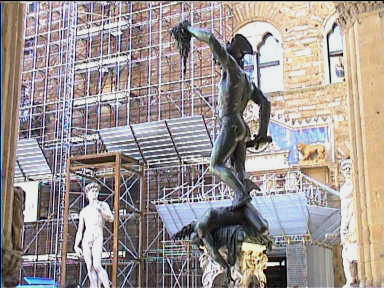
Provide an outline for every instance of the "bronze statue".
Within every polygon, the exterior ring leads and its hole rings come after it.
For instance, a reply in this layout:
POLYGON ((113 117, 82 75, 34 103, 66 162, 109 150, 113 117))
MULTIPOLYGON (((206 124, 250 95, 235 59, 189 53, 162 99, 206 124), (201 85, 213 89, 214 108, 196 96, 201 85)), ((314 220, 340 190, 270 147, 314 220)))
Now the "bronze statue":
MULTIPOLYGON (((252 47, 248 40, 240 34, 236 34, 230 43, 224 46, 216 39, 212 32, 200 28, 194 27, 187 20, 182 22, 177 26, 173 28, 171 32, 177 41, 177 44, 186 64, 186 58, 189 51, 189 42, 192 36, 199 40, 208 44, 213 54, 215 61, 219 63, 222 69, 221 80, 219 84, 219 119, 221 123, 221 128, 212 150, 210 164, 211 172, 217 176, 231 188, 235 193, 233 204, 233 209, 240 207, 250 201, 250 197, 246 191, 245 166, 246 148, 252 146, 257 146, 261 143, 272 142, 271 136, 267 136, 267 132, 270 115, 270 103, 259 88, 254 84, 243 69, 244 65, 243 60, 244 55, 253 53, 252 47), (260 124, 258 134, 254 135, 254 139, 250 140, 250 130, 243 118, 243 113, 247 105, 250 100, 260 106, 260 124), (230 160, 235 172, 230 168, 226 167, 227 160, 230 160)), ((259 189, 256 184, 252 184, 254 189, 259 189)))
POLYGON ((171 33, 175 38, 179 49, 184 61, 184 74, 186 70, 186 59, 190 50, 190 41, 193 37, 208 44, 213 54, 215 62, 220 64, 222 69, 221 78, 219 85, 219 119, 221 126, 220 132, 215 142, 211 153, 210 168, 212 173, 217 176, 234 191, 234 199, 231 206, 211 209, 200 219, 185 226, 172 237, 178 239, 188 236, 192 237, 192 242, 200 246, 204 246, 215 261, 221 265, 226 271, 228 281, 232 281, 230 266, 234 265, 238 254, 239 242, 243 241, 245 237, 267 237, 268 223, 250 202, 249 192, 255 189, 260 190, 258 186, 246 177, 245 167, 246 147, 256 146, 256 150, 261 143, 269 143, 273 140, 267 133, 270 116, 270 103, 263 94, 250 79, 244 70, 243 58, 245 54, 252 54, 253 50, 251 45, 245 37, 237 33, 226 47, 220 43, 211 32, 200 28, 194 27, 186 20, 172 29, 171 33), (249 100, 260 106, 260 124, 258 134, 254 135, 254 139, 250 139, 250 129, 242 117, 249 100), (228 254, 227 262, 219 252, 219 248, 227 246, 228 254), (232 168, 226 167, 226 162, 230 160, 232 168))
POLYGON ((185 226, 178 232, 173 235, 172 239, 181 239, 188 237, 193 241, 191 242, 199 247, 204 246, 213 259, 225 269, 228 281, 233 281, 231 274, 230 267, 234 265, 242 242, 246 239, 257 239, 257 242, 270 248, 272 243, 267 235, 268 223, 259 213, 255 207, 250 202, 245 205, 234 209, 231 207, 220 207, 208 210, 198 221, 193 221, 189 224, 185 226), (219 252, 220 247, 226 247, 228 251, 228 257, 226 262, 219 252))

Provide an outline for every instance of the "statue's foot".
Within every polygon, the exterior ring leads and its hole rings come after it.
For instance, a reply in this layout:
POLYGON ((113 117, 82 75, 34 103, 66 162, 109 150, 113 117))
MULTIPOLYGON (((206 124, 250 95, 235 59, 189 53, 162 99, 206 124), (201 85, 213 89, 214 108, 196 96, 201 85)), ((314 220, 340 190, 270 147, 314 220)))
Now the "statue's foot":
POLYGON ((235 198, 232 203, 232 210, 235 210, 242 207, 251 201, 251 197, 249 195, 251 191, 256 190, 261 191, 261 188, 260 190, 259 186, 249 179, 244 179, 245 191, 245 193, 237 192, 242 195, 239 197, 235 197, 235 198))
POLYGON ((243 194, 241 198, 237 199, 234 199, 232 203, 231 209, 234 210, 238 209, 244 206, 251 201, 251 197, 249 195, 245 195, 243 194))

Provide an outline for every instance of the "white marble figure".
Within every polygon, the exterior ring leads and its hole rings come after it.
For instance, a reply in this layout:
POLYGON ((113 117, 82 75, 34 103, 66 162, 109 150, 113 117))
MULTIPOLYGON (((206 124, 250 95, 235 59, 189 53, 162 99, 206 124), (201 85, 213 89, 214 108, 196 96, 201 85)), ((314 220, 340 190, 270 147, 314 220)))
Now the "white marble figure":
POLYGON ((220 274, 225 274, 225 271, 223 267, 218 263, 213 260, 205 249, 204 248, 204 253, 199 257, 200 265, 200 266, 203 270, 202 280, 202 284, 204 288, 209 288, 213 287, 213 284, 216 277, 220 274))
MULTIPOLYGON (((202 287, 205 288, 222 287, 223 284, 228 288, 239 288, 241 283, 242 277, 241 269, 240 264, 241 261, 238 259, 233 267, 231 267, 231 274, 234 281, 229 283, 224 284, 226 281, 226 274, 225 269, 210 256, 205 248, 201 247, 205 252, 200 256, 199 260, 200 262, 200 266, 203 270, 202 281, 202 287)), ((219 249, 219 253, 222 255, 225 260, 227 260, 227 249, 223 247, 219 249)))
POLYGON ((356 235, 356 223, 353 204, 353 187, 351 171, 352 166, 351 159, 341 161, 341 172, 344 177, 345 181, 340 190, 341 206, 341 222, 340 231, 341 245, 343 246, 342 253, 344 271, 346 279, 346 283, 342 288, 352 287, 353 284, 357 284, 357 262, 358 258, 357 251, 358 251, 356 235))
POLYGON ((115 220, 108 204, 98 200, 98 196, 100 189, 100 185, 95 182, 93 182, 85 186, 85 193, 90 203, 80 211, 79 220, 79 224, 75 240, 74 248, 75 252, 83 256, 86 264, 90 283, 90 288, 99 288, 101 283, 103 284, 104 288, 110 288, 110 282, 106 270, 102 267, 101 262, 103 242, 103 228, 105 220, 111 222, 115 220), (82 241, 82 249, 78 246, 82 241))
MULTIPOLYGON (((235 265, 231 267, 231 274, 234 281, 229 283, 225 284, 226 275, 225 269, 210 256, 204 246, 201 247, 205 252, 199 257, 200 265, 203 271, 202 282, 202 288, 224 287, 231 288, 242 288, 255 287, 251 284, 257 284, 258 287, 263 288, 266 284, 266 278, 264 271, 267 267, 268 258, 264 251, 266 250, 266 246, 252 243, 243 242, 240 253, 237 258, 235 265), (257 282, 253 283, 255 275, 257 282)), ((227 262, 228 250, 223 247, 218 250, 223 257, 227 262)))

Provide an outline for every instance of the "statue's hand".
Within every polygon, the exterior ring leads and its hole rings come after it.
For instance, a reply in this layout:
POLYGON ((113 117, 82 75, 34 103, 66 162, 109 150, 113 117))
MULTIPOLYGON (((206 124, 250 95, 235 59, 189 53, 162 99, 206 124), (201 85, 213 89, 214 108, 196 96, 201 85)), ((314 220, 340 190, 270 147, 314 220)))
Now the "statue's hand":
POLYGON ((183 33, 188 33, 190 32, 186 29, 190 26, 191 26, 191 22, 190 24, 189 20, 185 20, 183 21, 179 24, 181 29, 183 33))
POLYGON ((189 31, 188 32, 188 27, 191 26, 189 20, 185 20, 181 22, 178 25, 171 29, 171 33, 175 38, 176 40, 180 40, 182 39, 190 41, 191 35, 189 31))
POLYGON ((254 139, 251 140, 246 143, 246 147, 250 147, 254 146, 256 150, 257 149, 258 149, 260 144, 265 143, 270 143, 272 142, 272 138, 271 136, 258 134, 259 135, 254 135, 254 139))
POLYGON ((343 225, 340 230, 342 235, 343 236, 347 236, 349 232, 348 226, 347 225, 343 225))
POLYGON ((75 252, 81 256, 83 255, 82 250, 82 249, 77 246, 75 246, 74 249, 75 252))
POLYGON ((231 274, 231 270, 229 266, 226 268, 226 273, 228 285, 231 281, 234 282, 236 281, 232 278, 231 274))

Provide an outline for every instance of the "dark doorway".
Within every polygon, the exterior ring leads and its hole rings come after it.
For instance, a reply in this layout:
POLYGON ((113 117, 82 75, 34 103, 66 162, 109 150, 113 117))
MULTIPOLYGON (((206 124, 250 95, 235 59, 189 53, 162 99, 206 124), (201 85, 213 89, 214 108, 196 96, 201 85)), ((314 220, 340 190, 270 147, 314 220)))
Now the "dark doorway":
POLYGON ((268 288, 287 287, 287 274, 286 261, 286 257, 269 257, 268 266, 266 270, 264 270, 267 279, 267 283, 266 287, 268 288))

